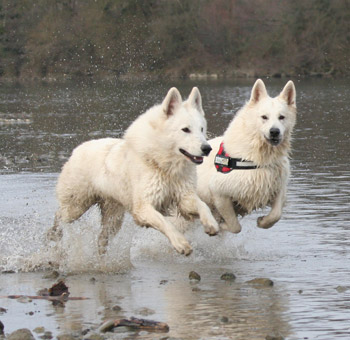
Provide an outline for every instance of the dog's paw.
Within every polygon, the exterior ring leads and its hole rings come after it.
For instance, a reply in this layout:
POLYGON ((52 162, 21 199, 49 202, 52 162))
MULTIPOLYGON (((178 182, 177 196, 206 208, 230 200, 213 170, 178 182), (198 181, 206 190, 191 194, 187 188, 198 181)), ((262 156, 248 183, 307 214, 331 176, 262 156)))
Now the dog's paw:
POLYGON ((226 222, 222 222, 220 225, 220 229, 223 230, 228 231, 232 233, 239 233, 241 230, 241 225, 239 224, 231 226, 229 226, 226 222))
POLYGON ((261 216, 263 217, 258 217, 257 222, 257 224, 259 228, 268 229, 272 227, 275 223, 275 221, 269 221, 267 217, 268 216, 261 216))
POLYGON ((216 223, 212 223, 214 224, 204 226, 205 233, 206 233, 210 236, 214 236, 218 234, 219 230, 219 225, 215 222, 217 221, 213 221, 216 223))
POLYGON ((174 247, 178 253, 188 256, 189 255, 192 253, 192 247, 183 235, 179 233, 179 235, 178 235, 171 240, 171 242, 174 247))

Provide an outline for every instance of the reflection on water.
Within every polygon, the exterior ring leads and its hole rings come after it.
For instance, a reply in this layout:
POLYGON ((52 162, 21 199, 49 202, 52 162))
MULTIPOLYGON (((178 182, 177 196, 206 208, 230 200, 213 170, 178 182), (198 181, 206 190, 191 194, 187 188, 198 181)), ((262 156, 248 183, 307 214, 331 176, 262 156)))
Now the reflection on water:
MULTIPOLYGON (((67 303, 65 308, 56 308, 45 301, 24 304, 14 300, 0 299, 0 306, 9 309, 1 318, 7 332, 23 326, 32 329, 43 325, 55 333, 93 328, 106 318, 145 317, 141 312, 143 307, 153 311, 146 317, 169 323, 169 336, 190 339, 263 339, 269 334, 281 334, 287 339, 346 339, 350 337, 350 266, 350 203, 349 136, 350 126, 349 81, 319 80, 296 80, 298 115, 293 144, 292 174, 284 216, 272 230, 262 230, 255 227, 258 212, 242 219, 243 231, 238 236, 226 233, 210 239, 198 224, 187 234, 195 251, 188 259, 175 253, 165 238, 154 230, 137 228, 128 215, 120 235, 111 243, 105 263, 101 264, 96 256, 95 239, 99 226, 99 215, 95 210, 66 230, 65 253, 57 254, 65 260, 61 268, 66 272, 83 270, 90 273, 66 277, 72 296, 89 296, 91 300, 67 303), (95 270, 117 268, 118 260, 127 252, 134 267, 123 274, 96 274, 95 270), (276 283, 272 288, 256 289, 246 282, 256 277, 268 277, 276 283), (189 270, 196 270, 203 278, 198 284, 189 283, 188 274, 189 270), (234 272, 238 279, 232 283, 223 282, 219 277, 226 271, 234 272), (121 311, 112 310, 113 305, 120 305, 121 311), (89 281, 93 275, 97 281, 89 281)), ((119 137, 134 118, 153 104, 161 101, 171 84, 117 84, 79 84, 28 86, 0 85, 0 185, 2 198, 0 208, 0 265, 2 269, 19 271, 45 267, 50 259, 44 240, 45 232, 51 224, 56 206, 54 188, 58 172, 73 148, 84 140, 108 136, 119 137)), ((177 85, 184 97, 188 95, 193 85, 199 85, 211 135, 218 135, 223 132, 237 110, 248 99, 254 79, 237 82, 207 83, 182 83, 177 85)), ((52 284, 39 273, 1 274, 1 294, 33 294, 39 289, 52 284)), ((115 338, 161 339, 165 334, 117 334, 115 338)), ((271 95, 276 95, 285 84, 285 80, 266 80, 267 88, 271 95)))

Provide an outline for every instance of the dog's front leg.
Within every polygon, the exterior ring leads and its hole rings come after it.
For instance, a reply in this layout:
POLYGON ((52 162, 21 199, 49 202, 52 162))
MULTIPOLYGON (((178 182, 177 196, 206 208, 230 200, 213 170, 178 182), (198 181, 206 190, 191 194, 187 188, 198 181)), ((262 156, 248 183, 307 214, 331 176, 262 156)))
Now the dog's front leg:
POLYGON ((269 214, 265 216, 259 217, 257 221, 258 227, 266 229, 270 228, 281 218, 282 214, 282 210, 285 202, 286 194, 286 189, 282 189, 277 195, 275 199, 272 204, 271 210, 269 214))
POLYGON ((221 230, 226 230, 233 233, 239 233, 241 230, 241 226, 239 222, 235 211, 234 210, 232 200, 230 197, 218 195, 214 195, 214 203, 217 210, 221 216, 224 220, 220 225, 221 230))
POLYGON ((163 215, 158 212, 152 205, 146 203, 142 204, 139 204, 137 208, 134 209, 133 214, 136 223, 140 225, 148 226, 152 227, 161 232, 166 236, 177 251, 182 254, 188 255, 192 252, 192 248, 184 236, 169 222, 165 219, 163 215))
POLYGON ((195 193, 191 195, 187 195, 182 197, 180 203, 180 211, 185 215, 195 215, 199 216, 200 220, 204 227, 205 231, 208 235, 212 236, 216 235, 219 231, 219 227, 209 208, 195 193))

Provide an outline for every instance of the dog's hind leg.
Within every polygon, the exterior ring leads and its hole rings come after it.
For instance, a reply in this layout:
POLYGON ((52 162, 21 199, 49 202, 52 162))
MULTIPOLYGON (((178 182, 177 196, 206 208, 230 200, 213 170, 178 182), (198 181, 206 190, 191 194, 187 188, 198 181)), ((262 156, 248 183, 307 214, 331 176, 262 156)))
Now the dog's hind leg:
POLYGON ((220 224, 220 228, 223 230, 226 230, 233 233, 239 233, 241 230, 241 226, 239 222, 235 211, 233 205, 231 198, 217 195, 214 195, 214 201, 215 207, 223 219, 225 221, 220 224))
POLYGON ((257 223, 258 227, 266 229, 271 228, 275 223, 279 221, 282 215, 282 212, 285 201, 286 195, 286 190, 282 189, 277 195, 274 200, 269 214, 265 216, 262 216, 258 218, 257 223))
POLYGON ((53 226, 47 231, 46 236, 47 240, 57 242, 61 239, 63 235, 63 231, 61 226, 60 223, 60 214, 58 210, 55 215, 54 222, 53 226))
POLYGON ((186 239, 170 222, 166 220, 164 216, 157 211, 153 206, 147 203, 139 203, 132 213, 136 223, 142 226, 147 226, 152 227, 161 232, 166 236, 177 251, 181 254, 189 255, 193 251, 190 245, 186 239))
POLYGON ((71 223, 79 218, 95 203, 95 199, 90 199, 83 201, 76 201, 72 200, 65 203, 61 203, 60 209, 56 212, 53 227, 50 228, 47 233, 47 239, 53 241, 57 242, 61 239, 63 235, 63 231, 60 223, 71 223))
POLYGON ((99 255, 105 254, 107 249, 109 239, 113 238, 120 229, 123 221, 125 210, 123 206, 116 202, 111 200, 106 200, 99 203, 102 218, 101 219, 102 229, 98 238, 98 249, 99 255))
POLYGON ((216 235, 219 231, 219 227, 208 206, 196 195, 192 194, 193 195, 186 195, 181 197, 180 206, 180 211, 185 215, 192 215, 199 216, 200 220, 204 227, 206 233, 212 236, 216 235))

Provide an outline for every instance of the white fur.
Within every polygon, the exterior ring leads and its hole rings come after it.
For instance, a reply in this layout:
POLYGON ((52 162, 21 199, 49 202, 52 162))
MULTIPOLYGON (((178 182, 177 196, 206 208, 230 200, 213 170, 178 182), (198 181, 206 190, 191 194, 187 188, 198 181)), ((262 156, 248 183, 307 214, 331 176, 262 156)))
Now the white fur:
POLYGON ((106 138, 86 142, 77 147, 63 168, 58 180, 57 191, 59 206, 54 225, 48 236, 56 238, 60 236, 59 222, 72 222, 77 219, 95 203, 101 207, 102 229, 99 239, 99 254, 105 253, 109 237, 114 236, 121 226, 125 211, 129 211, 139 225, 152 227, 164 233, 178 252, 188 255, 192 250, 190 245, 183 235, 164 217, 170 209, 175 208, 186 217, 199 216, 207 233, 214 236, 218 231, 219 227, 206 204, 200 200, 195 191, 196 177, 196 165, 179 150, 183 149, 200 161, 202 157, 210 151, 210 147, 206 140, 206 122, 198 88, 193 89, 187 101, 183 102, 177 88, 171 88, 162 104, 154 106, 135 120, 127 130, 123 139, 106 138))
POLYGON ((237 218, 237 213, 243 216, 256 209, 271 206, 271 211, 267 216, 258 218, 258 226, 262 228, 270 228, 281 218, 282 210, 286 197, 286 189, 290 171, 289 158, 291 134, 296 121, 296 91, 292 81, 288 82, 279 96, 272 98, 268 96, 263 80, 258 79, 253 87, 250 100, 236 115, 223 135, 209 141, 213 149, 210 155, 197 169, 198 179, 198 186, 197 191, 201 199, 205 201, 222 222, 220 228, 235 233, 241 232, 241 226, 237 218), (223 140, 224 148, 230 157, 253 161, 260 168, 245 170, 235 169, 225 174, 217 171, 214 165, 214 159, 223 140), (279 133, 277 137, 271 139, 271 135, 278 129, 279 133))

